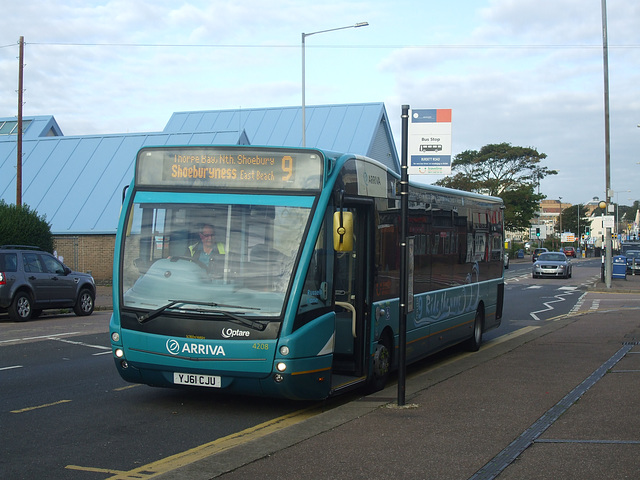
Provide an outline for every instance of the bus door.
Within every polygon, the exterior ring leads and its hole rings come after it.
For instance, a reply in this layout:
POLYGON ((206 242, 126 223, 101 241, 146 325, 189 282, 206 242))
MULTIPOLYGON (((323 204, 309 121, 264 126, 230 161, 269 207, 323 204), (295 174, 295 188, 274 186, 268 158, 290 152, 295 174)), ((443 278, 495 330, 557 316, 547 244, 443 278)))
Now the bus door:
MULTIPOLYGON (((359 201, 345 202, 342 209, 344 216, 350 216, 352 221, 352 248, 348 251, 335 251, 334 278, 334 286, 336 321, 332 388, 335 391, 365 380, 367 365, 366 361, 369 351, 371 282, 372 246, 374 236, 372 230, 373 203, 359 201)), ((336 228, 337 217, 334 217, 334 232, 336 228)))

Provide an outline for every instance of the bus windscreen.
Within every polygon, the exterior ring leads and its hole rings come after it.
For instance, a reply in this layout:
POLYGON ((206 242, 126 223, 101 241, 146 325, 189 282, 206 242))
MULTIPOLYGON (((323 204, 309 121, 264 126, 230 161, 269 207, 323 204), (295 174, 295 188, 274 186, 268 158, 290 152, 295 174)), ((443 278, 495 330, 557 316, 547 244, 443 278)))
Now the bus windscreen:
POLYGON ((136 185, 144 187, 159 187, 163 186, 197 188, 270 189, 268 190, 320 190, 322 182, 323 156, 319 152, 306 150, 254 148, 202 147, 182 146, 184 147, 151 147, 142 149, 138 155, 136 166, 136 185))

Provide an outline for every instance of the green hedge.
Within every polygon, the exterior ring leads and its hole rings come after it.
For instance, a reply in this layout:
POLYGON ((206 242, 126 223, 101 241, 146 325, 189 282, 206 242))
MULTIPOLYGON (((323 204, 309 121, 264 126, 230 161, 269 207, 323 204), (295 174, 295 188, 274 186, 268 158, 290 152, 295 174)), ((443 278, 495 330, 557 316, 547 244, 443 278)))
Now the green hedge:
POLYGON ((36 246, 48 252, 53 252, 53 238, 50 225, 46 220, 46 215, 39 216, 37 212, 26 205, 19 207, 13 204, 9 205, 4 200, 0 200, 0 245, 27 245, 36 246))

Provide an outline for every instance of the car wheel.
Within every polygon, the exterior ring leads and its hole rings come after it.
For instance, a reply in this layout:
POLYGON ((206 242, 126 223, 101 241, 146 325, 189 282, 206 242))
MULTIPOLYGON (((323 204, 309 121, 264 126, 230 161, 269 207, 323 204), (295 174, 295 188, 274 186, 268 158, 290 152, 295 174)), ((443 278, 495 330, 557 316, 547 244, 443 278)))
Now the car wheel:
POLYGON ((94 308, 94 295, 90 290, 86 289, 82 289, 79 294, 75 305, 74 306, 74 313, 79 316, 85 316, 89 315, 93 312, 94 308))
POLYGON ((28 293, 24 292, 18 292, 15 297, 9 309, 9 316, 13 321, 22 322, 30 320, 32 316, 32 302, 31 298, 28 293))

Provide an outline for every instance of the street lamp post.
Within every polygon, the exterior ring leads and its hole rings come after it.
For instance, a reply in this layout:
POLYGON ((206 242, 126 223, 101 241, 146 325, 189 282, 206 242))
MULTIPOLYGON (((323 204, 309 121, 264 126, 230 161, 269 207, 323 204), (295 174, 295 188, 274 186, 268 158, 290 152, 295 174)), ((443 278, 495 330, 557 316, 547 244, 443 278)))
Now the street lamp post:
POLYGON ((559 240, 560 249, 562 246, 562 201, 561 203, 562 197, 559 197, 559 240))
POLYGON ((319 31, 308 33, 302 33, 301 36, 302 60, 302 147, 306 146, 306 129, 305 106, 305 38, 309 36, 324 33, 340 30, 351 28, 356 28, 368 26, 368 22, 360 22, 353 25, 335 28, 319 31))

